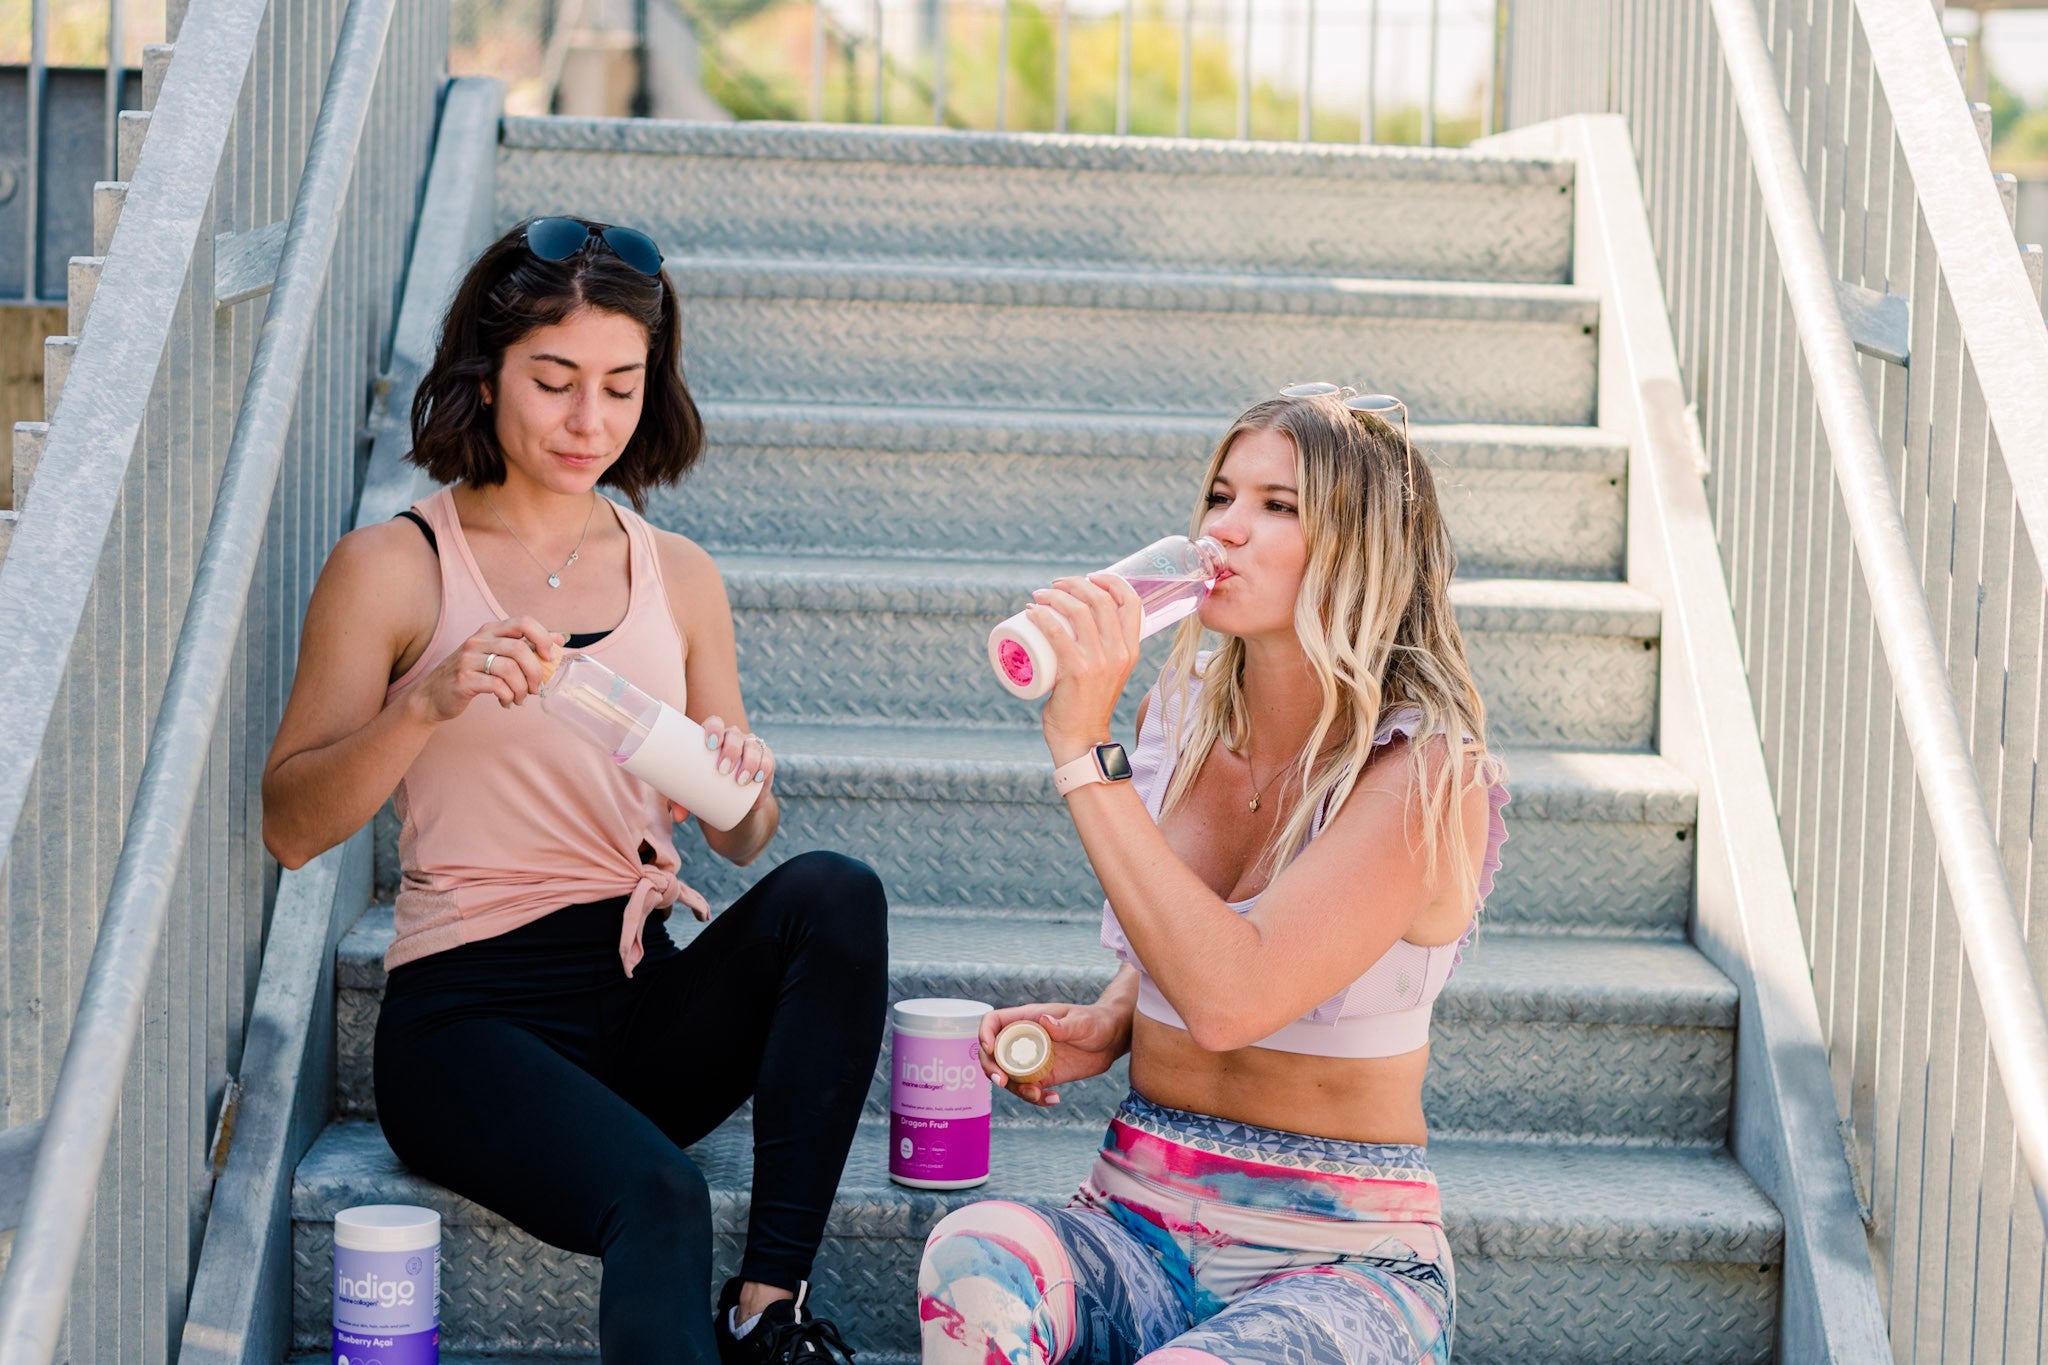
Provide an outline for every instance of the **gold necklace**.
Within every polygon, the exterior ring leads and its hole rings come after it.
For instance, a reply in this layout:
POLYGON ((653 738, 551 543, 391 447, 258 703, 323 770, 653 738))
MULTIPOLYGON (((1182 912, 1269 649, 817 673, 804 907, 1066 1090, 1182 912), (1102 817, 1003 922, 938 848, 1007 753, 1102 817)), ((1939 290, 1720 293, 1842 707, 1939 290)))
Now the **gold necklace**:
MULTIPOLYGON (((1283 765, 1270 776, 1264 784, 1258 784, 1248 803, 1248 811, 1255 813, 1259 810, 1262 796, 1278 777, 1294 766, 1295 762, 1291 761, 1283 765)), ((1248 772, 1256 783, 1256 778, 1247 749, 1244 755, 1248 772)))
POLYGON ((498 511, 487 491, 482 494, 483 498, 494 517, 514 540, 545 573, 547 585, 552 589, 558 589, 561 585, 560 574, 577 562, 594 513, 597 496, 593 489, 590 505, 583 528, 575 547, 559 569, 549 573, 547 567, 517 535, 498 511))

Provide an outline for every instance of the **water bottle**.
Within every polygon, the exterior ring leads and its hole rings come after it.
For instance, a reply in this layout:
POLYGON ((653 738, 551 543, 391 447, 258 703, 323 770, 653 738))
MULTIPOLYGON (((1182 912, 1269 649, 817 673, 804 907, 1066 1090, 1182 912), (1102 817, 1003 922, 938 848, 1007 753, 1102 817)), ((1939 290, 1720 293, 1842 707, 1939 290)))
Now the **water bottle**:
POLYGON ((581 653, 569 657, 547 678, 538 694, 544 711, 611 755, 615 762, 714 828, 728 831, 745 818, 765 788, 758 782, 741 783, 717 770, 718 754, 706 747, 704 729, 682 713, 651 696, 599 660, 581 653))
MULTIPOLYGON (((1212 589, 1225 561, 1224 547, 1207 535, 1194 540, 1178 535, 1164 538, 1103 570, 1123 578, 1137 592, 1144 610, 1140 639, 1179 623, 1198 608, 1212 589)), ((1015 696, 1028 700, 1040 698, 1052 689, 1056 676, 1056 661, 1050 642, 1022 611, 995 626, 988 639, 989 659, 999 681, 1015 696)))

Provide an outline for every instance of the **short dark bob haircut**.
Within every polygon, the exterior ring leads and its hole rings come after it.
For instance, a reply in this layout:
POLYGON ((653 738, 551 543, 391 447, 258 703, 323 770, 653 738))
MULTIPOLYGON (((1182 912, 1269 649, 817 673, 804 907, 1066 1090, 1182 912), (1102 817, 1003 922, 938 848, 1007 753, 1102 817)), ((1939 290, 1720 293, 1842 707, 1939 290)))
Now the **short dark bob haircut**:
POLYGON ((646 490, 676 482, 699 461, 705 442, 702 420, 681 373, 681 311, 667 275, 646 276, 629 267, 594 233, 577 254, 557 263, 543 260, 526 246, 524 221, 487 248, 470 267, 446 313, 435 359, 415 393, 411 414, 412 448, 408 458, 441 483, 503 484, 506 467, 482 384, 497 382, 507 350, 532 332, 559 323, 584 306, 615 313, 640 323, 650 339, 642 414, 626 448, 600 479, 644 511, 646 490))

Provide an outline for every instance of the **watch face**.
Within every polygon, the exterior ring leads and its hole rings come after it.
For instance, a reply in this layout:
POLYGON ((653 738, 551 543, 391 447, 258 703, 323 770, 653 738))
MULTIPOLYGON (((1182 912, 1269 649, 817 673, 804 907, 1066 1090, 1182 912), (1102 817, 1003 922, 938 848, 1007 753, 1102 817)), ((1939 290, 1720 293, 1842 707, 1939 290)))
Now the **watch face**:
POLYGON ((1104 778, 1109 781, 1119 781, 1131 779, 1132 772, 1126 751, 1121 744, 1111 743, 1098 746, 1094 751, 1104 778))

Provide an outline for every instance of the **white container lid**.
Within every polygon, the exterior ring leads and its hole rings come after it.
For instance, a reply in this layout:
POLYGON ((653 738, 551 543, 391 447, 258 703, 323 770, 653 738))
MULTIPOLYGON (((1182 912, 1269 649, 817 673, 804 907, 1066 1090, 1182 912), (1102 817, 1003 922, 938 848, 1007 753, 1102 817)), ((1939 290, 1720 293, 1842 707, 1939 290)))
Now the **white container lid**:
POLYGON ((1050 692, 1056 677, 1056 657, 1051 643, 1034 623, 1020 614, 1005 620, 992 630, 988 643, 989 660, 1001 685, 1019 699, 1034 700, 1050 692))
POLYGON ((334 1241, 337 1248, 361 1251, 407 1251, 433 1249, 439 1243, 441 1217, 437 1211, 416 1206, 385 1204, 352 1207, 336 1213, 334 1224, 334 1241))
POLYGON ((994 1008, 983 1002, 953 998, 920 998, 900 1001, 892 1008, 892 1025, 897 1030, 925 1036, 948 1037, 974 1037, 978 1035, 981 1019, 994 1008))

